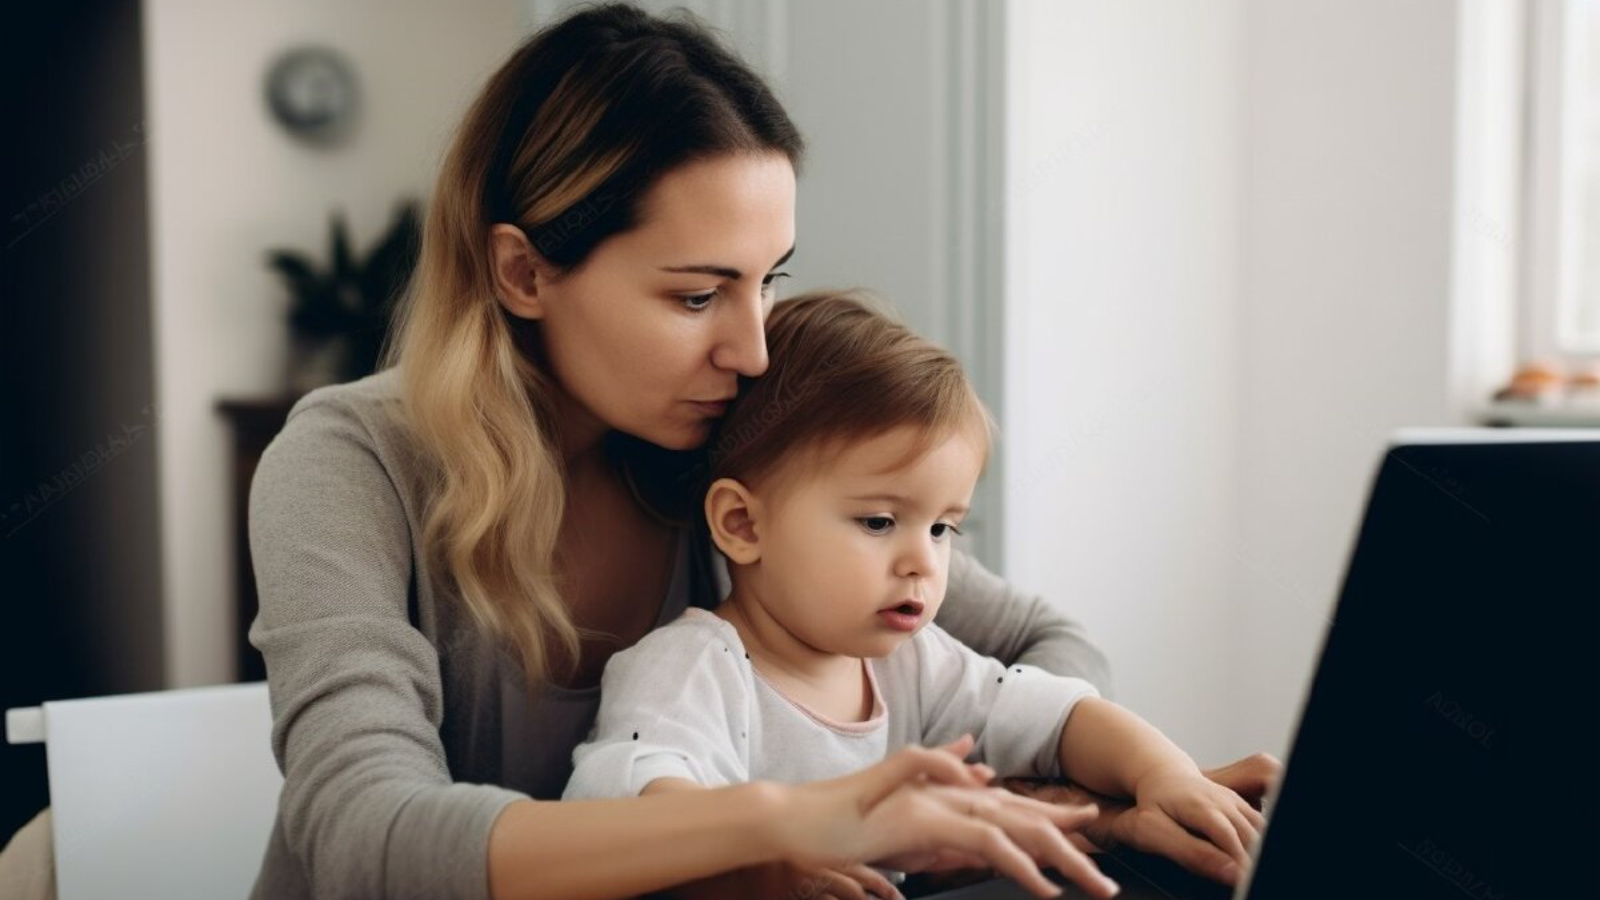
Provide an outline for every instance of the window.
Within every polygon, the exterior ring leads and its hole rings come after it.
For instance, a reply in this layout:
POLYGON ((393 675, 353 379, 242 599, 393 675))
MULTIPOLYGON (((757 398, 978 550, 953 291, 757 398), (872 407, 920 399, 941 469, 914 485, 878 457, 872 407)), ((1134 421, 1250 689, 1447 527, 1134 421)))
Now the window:
POLYGON ((1528 129, 1524 206, 1526 233, 1521 279, 1525 334, 1521 340, 1524 357, 1575 362, 1600 360, 1600 0, 1540 0, 1529 5, 1528 129))

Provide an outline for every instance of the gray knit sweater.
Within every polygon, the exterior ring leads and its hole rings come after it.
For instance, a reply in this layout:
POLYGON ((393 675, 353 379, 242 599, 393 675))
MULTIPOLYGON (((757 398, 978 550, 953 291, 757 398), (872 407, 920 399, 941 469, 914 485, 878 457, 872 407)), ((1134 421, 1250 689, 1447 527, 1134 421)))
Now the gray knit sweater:
MULTIPOLYGON (((261 605, 248 637, 265 656, 273 714, 272 749, 286 781, 253 898, 487 898, 487 841, 496 816, 514 799, 559 799, 571 770, 572 751, 587 735, 598 709, 599 691, 549 687, 529 698, 516 663, 478 635, 453 595, 437 591, 420 544, 426 470, 395 413, 401 402, 398 370, 389 370, 353 383, 320 389, 300 400, 261 460, 251 491, 250 540, 261 605)), ((936 619, 942 628, 980 653, 1087 679, 1109 695, 1109 665, 1078 626, 1039 598, 1019 593, 963 553, 953 554, 947 597, 936 619)), ((721 563, 683 538, 668 595, 660 600, 659 626, 690 606, 713 607, 728 589, 721 563)))

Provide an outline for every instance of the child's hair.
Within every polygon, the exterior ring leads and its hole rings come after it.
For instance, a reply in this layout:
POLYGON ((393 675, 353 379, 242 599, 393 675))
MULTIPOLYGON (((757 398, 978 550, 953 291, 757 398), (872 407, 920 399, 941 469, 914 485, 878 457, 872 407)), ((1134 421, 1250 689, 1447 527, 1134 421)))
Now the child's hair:
POLYGON ((751 487, 774 476, 800 474, 786 467, 803 456, 820 466, 849 446, 907 425, 918 429, 920 438, 897 465, 908 465, 948 435, 967 432, 987 456, 995 424, 953 355, 913 332, 858 291, 818 291, 776 303, 768 317, 766 330, 771 366, 761 378, 741 379, 740 393, 726 415, 711 448, 710 479, 728 477, 751 487))

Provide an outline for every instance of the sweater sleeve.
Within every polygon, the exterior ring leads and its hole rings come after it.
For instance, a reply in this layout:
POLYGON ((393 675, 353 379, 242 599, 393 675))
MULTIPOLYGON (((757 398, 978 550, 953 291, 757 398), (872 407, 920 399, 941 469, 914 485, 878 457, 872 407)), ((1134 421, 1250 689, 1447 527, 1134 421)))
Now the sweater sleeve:
POLYGON ((992 766, 1001 777, 1060 777, 1059 748, 1061 731, 1080 698, 1097 695, 1096 689, 1085 679, 1060 676, 1026 664, 1005 665, 992 658, 982 656, 957 641, 934 624, 921 630, 913 641, 917 653, 918 689, 923 745, 936 747, 969 732, 975 736, 974 757, 992 766))
POLYGON ((955 549, 951 555, 946 596, 935 620, 946 632, 981 655, 994 657, 1006 664, 1024 663, 1058 675, 1080 677, 1090 682, 1108 699, 1113 688, 1110 664, 1104 653, 1091 642, 1082 624, 1055 609, 1040 596, 1023 593, 987 569, 967 553, 955 549))
POLYGON ((260 462, 251 490, 248 527, 261 607, 248 636, 265 657, 273 717, 272 750, 285 779, 277 811, 285 838, 316 898, 488 898, 487 843, 495 819, 507 804, 526 795, 494 786, 452 783, 439 730, 443 714, 440 662, 433 644, 409 621, 408 602, 412 565, 409 528, 398 492, 377 456, 368 430, 342 402, 311 397, 302 401, 260 462))
POLYGON ((591 738, 574 750, 574 769, 562 800, 636 797, 651 781, 665 777, 681 778, 709 788, 749 781, 750 693, 745 671, 734 656, 743 656, 714 629, 684 618, 652 632, 631 648, 615 653, 608 661, 602 678, 601 703, 591 738))

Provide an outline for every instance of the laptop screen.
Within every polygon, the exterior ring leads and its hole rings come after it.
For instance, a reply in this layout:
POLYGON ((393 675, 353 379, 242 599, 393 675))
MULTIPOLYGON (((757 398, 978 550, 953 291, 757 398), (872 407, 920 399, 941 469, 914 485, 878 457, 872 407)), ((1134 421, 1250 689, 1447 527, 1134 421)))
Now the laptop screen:
POLYGON ((1592 860, 1600 838, 1600 705, 1600 669, 1600 441, 1542 443, 1410 444, 1393 447, 1382 462, 1247 895, 1255 900, 1334 897, 1481 898, 1600 896, 1600 869, 1592 860))

